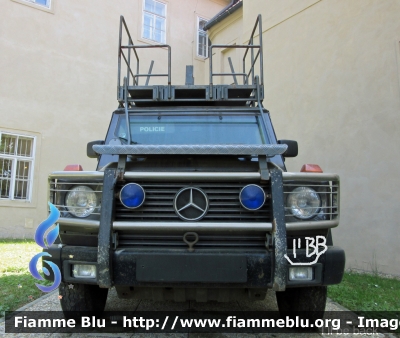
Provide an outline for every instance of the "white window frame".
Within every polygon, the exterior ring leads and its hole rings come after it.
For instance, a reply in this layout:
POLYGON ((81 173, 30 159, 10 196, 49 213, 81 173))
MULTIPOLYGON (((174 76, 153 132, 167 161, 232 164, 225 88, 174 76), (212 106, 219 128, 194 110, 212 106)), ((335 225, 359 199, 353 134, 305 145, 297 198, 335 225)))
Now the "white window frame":
POLYGON ((36 0, 22 0, 30 3, 31 3, 37 6, 43 7, 49 9, 51 9, 51 4, 52 0, 46 0, 46 5, 42 5, 42 4, 36 2, 36 0))
POLYGON ((160 44, 166 44, 167 34, 167 3, 161 1, 155 0, 151 0, 153 1, 162 4, 165 8, 165 16, 161 16, 155 13, 147 11, 145 8, 145 1, 147 0, 143 0, 142 6, 142 32, 141 36, 143 40, 144 39, 156 42, 160 44), (145 13, 146 13, 155 17, 163 18, 165 23, 165 29, 163 39, 165 41, 159 41, 145 37, 144 34, 145 18, 145 13))
POLYGON ((54 14, 54 12, 56 0, 46 0, 46 5, 41 5, 43 4, 36 3, 36 0, 11 0, 11 1, 42 11, 52 14, 54 14))
POLYGON ((197 43, 196 44, 196 55, 201 58, 207 58, 208 56, 209 40, 207 32, 200 30, 199 23, 200 25, 200 21, 204 21, 208 22, 208 20, 202 17, 198 16, 197 17, 197 24, 196 39, 197 43), (200 55, 199 52, 199 43, 200 45, 199 36, 203 31, 206 37, 206 55, 200 55))
POLYGON ((32 198, 32 194, 34 177, 34 167, 36 148, 36 138, 35 136, 16 133, 5 131, 0 130, 0 141, 1 143, 3 133, 4 134, 16 137, 16 150, 18 147, 18 143, 19 137, 32 139, 32 150, 31 157, 17 155, 17 154, 10 155, 8 154, 0 154, 0 159, 11 160, 12 164, 11 169, 12 171, 10 180, 10 184, 9 197, 5 198, 0 196, 0 201, 10 201, 27 202, 31 202, 32 198), (31 163, 28 175, 28 180, 26 198, 24 199, 18 199, 14 198, 16 180, 17 160, 29 162, 31 163))

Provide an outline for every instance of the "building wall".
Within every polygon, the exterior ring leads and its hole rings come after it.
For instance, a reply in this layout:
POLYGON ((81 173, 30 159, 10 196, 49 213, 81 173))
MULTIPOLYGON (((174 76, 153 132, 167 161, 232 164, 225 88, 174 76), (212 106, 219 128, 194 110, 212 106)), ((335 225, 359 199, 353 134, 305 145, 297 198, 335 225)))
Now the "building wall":
MULTIPOLYGON (((220 43, 234 46, 242 44, 243 36, 243 14, 242 9, 238 9, 210 31, 208 33, 213 45, 220 43)), ((243 49, 235 48, 213 48, 213 73, 230 73, 231 71, 228 61, 228 57, 231 57, 231 59, 235 72, 242 72, 242 67, 243 49)), ((229 84, 233 83, 233 77, 229 76, 217 76, 213 77, 213 84, 229 84)), ((237 77, 238 84, 243 84, 242 78, 237 77)), ((209 73, 207 73, 207 81, 204 82, 208 84, 209 73)))
MULTIPOLYGON (((0 4, 0 10, 3 18, 0 22, 0 67, 1 71, 0 92, 0 131, 17 133, 37 137, 32 199, 28 202, 0 200, 0 237, 32 237, 36 226, 46 218, 47 190, 47 177, 50 172, 63 169, 67 164, 80 163, 85 170, 94 170, 97 161, 86 157, 86 144, 90 141, 104 138, 112 112, 118 105, 116 100, 118 32, 120 14, 124 15, 135 44, 149 43, 141 38, 142 12, 142 0, 102 1, 52 0, 54 7, 51 11, 40 10, 37 6, 28 4, 22 0, 2 0, 0 4)), ((195 65, 195 81, 200 84, 204 79, 204 59, 196 57, 196 34, 197 16, 209 19, 226 6, 228 0, 160 0, 167 4, 167 43, 172 46, 172 84, 185 84, 185 65, 195 65)), ((142 72, 147 72, 151 59, 156 60, 153 72, 166 71, 166 50, 162 49, 141 55, 142 72)))
MULTIPOLYGON (((288 171, 299 171, 303 163, 318 163, 325 172, 339 173, 341 179, 341 219, 339 227, 333 230, 334 243, 345 248, 348 268, 378 271, 400 275, 400 240, 398 203, 400 199, 399 180, 397 172, 400 117, 400 22, 398 18, 400 2, 396 0, 337 0, 273 1, 253 0, 244 2, 243 15, 242 42, 246 42, 258 13, 263 15, 265 95, 264 106, 269 109, 278 138, 298 140, 299 146, 299 157, 286 160, 288 171)), ((210 31, 214 43, 223 43, 222 34, 228 34, 229 27, 220 33, 215 33, 220 28, 219 24, 210 31)))

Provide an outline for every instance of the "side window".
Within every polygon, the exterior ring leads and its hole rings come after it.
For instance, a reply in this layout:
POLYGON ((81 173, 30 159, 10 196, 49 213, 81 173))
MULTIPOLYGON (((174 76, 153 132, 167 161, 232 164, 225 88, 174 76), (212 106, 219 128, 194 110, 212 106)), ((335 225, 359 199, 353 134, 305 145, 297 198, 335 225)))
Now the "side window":
POLYGON ((146 39, 152 40, 161 43, 166 43, 166 4, 158 1, 152 0, 144 0, 143 14, 143 18, 142 37, 146 39))
POLYGON ((208 37, 206 31, 204 31, 204 27, 208 21, 204 19, 199 17, 198 16, 197 33, 197 55, 201 57, 207 57, 208 55, 208 37))
POLYGON ((30 201, 32 188, 34 159, 35 139, 34 137, 3 132, 0 129, 0 200, 19 200, 30 201))

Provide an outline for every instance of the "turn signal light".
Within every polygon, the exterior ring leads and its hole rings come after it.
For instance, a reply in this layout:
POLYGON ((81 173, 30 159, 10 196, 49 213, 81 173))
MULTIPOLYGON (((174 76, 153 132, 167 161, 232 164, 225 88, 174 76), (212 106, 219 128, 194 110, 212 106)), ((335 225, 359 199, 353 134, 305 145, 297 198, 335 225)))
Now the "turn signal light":
POLYGON ((301 172, 319 173, 323 173, 323 172, 319 165, 315 164, 304 164, 301 169, 301 172))
POLYGON ((64 169, 64 171, 83 171, 83 169, 81 165, 79 164, 69 164, 71 165, 67 165, 64 169))

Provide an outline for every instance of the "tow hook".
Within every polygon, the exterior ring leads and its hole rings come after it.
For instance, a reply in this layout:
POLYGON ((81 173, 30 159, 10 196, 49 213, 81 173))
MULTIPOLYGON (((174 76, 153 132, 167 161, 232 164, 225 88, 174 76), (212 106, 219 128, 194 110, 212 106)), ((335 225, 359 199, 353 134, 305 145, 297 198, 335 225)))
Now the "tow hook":
POLYGON ((183 235, 183 240, 188 246, 188 251, 190 252, 194 252, 194 245, 199 241, 199 237, 197 233, 195 232, 188 232, 183 235))

